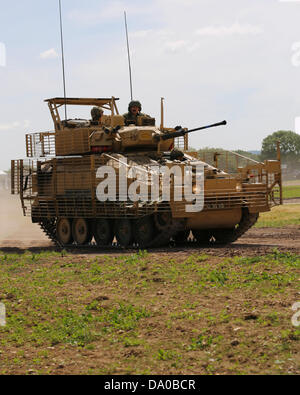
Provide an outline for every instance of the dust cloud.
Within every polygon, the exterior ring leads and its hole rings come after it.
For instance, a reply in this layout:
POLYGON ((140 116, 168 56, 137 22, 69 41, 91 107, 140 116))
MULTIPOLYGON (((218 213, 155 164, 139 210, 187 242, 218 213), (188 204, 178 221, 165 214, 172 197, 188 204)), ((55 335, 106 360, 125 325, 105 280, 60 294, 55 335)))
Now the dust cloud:
POLYGON ((50 246, 52 245, 37 224, 31 224, 31 217, 24 217, 19 196, 10 195, 10 191, 6 190, 0 189, 0 247, 7 247, 28 248, 37 246, 42 247, 50 246))

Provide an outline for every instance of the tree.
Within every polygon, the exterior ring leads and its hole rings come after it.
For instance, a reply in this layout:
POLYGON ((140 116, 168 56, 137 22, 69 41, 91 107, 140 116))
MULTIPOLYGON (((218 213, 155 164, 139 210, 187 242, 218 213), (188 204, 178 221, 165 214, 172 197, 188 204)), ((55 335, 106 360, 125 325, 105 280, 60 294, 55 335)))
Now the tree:
POLYGON ((198 150, 199 159, 213 166, 216 166, 216 163, 218 168, 230 173, 237 173, 237 167, 242 167, 246 166, 251 163, 251 159, 260 162, 260 156, 243 150, 238 150, 230 152, 221 148, 205 148, 198 150), (216 153, 220 154, 216 157, 215 155, 216 153))
POLYGON ((263 160, 266 159, 276 159, 277 151, 277 142, 279 141, 280 143, 282 158, 285 162, 294 162, 300 160, 300 135, 294 132, 290 131, 278 131, 270 135, 263 140, 262 147, 262 151, 261 155, 263 160))

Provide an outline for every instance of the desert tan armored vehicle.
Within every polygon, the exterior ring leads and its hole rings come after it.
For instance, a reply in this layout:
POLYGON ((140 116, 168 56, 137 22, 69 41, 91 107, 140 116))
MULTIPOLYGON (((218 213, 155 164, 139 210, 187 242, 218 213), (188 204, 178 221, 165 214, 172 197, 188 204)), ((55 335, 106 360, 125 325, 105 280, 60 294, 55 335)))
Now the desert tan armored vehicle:
POLYGON ((188 238, 200 244, 230 243, 236 240, 255 224, 261 212, 269 211, 273 205, 282 204, 280 152, 277 159, 260 163, 231 152, 197 154, 188 151, 188 136, 190 132, 216 126, 226 125, 226 121, 189 131, 180 127, 173 129, 164 127, 163 104, 160 127, 156 126, 155 118, 139 117, 136 124, 126 125, 123 116, 119 115, 116 97, 95 99, 87 98, 57 98, 46 100, 54 123, 54 131, 26 135, 27 160, 13 160, 11 168, 13 194, 19 194, 24 214, 31 217, 33 223, 37 223, 53 242, 60 247, 94 245, 101 247, 112 245, 113 240, 117 240, 118 245, 126 247, 131 246, 146 248, 169 245, 170 241, 186 242, 188 238), (64 105, 95 107, 102 110, 99 119, 80 119, 62 120, 59 111, 64 105), (184 191, 185 175, 189 181, 192 191, 188 199, 184 191), (169 181, 169 194, 165 192, 163 184, 166 176, 169 181), (192 210, 194 203, 199 200, 199 210, 192 210), (182 183, 178 182, 178 170, 182 175, 182 183), (199 178, 199 168, 202 172, 199 178))

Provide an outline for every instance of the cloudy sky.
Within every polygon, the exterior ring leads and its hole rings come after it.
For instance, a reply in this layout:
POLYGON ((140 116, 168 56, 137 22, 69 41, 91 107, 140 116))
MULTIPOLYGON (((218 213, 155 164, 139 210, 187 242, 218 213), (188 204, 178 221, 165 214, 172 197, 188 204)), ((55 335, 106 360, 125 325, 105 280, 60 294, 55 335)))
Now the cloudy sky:
MULTIPOLYGON (((125 113, 130 97, 126 45, 123 13, 127 11, 132 57, 134 97, 142 101, 144 112, 160 118, 160 97, 166 98, 166 125, 172 127, 178 125, 193 128, 226 119, 229 126, 192 135, 191 144, 195 148, 208 147, 251 150, 261 149, 262 140, 269 134, 280 129, 295 130, 295 118, 300 116, 300 40, 300 0, 175 0, 62 0, 63 8, 67 85, 67 94, 71 97, 120 97, 119 110, 125 113)), ((8 169, 12 158, 22 158, 25 154, 24 133, 52 130, 52 124, 44 99, 63 95, 60 48, 58 0, 16 0, 12 2, 0 0, 0 169, 8 169)), ((88 112, 78 113, 70 111, 70 116, 89 117, 88 112)))

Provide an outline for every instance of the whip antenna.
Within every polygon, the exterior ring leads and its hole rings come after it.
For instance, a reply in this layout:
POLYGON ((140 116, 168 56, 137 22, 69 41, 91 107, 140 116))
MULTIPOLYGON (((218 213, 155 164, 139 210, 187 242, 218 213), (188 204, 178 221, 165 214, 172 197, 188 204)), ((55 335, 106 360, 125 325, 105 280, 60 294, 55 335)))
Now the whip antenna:
POLYGON ((127 44, 128 59, 129 67, 130 85, 131 97, 131 101, 133 100, 133 96, 132 79, 132 71, 131 67, 130 50, 129 46, 128 29, 127 20, 126 11, 124 11, 125 23, 126 34, 127 44))
POLYGON ((65 69, 64 51, 63 32, 62 14, 61 5, 61 0, 59 0, 59 5, 60 23, 60 28, 61 44, 62 62, 63 80, 64 95, 65 103, 65 118, 67 121, 67 112, 66 93, 66 88, 65 69))

